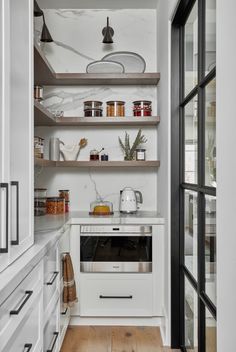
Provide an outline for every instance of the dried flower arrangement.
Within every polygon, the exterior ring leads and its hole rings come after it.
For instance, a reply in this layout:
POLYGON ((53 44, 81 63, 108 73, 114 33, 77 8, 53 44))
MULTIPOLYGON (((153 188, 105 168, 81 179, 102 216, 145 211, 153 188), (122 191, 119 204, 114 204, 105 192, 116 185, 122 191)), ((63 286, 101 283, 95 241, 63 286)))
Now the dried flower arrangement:
POLYGON ((118 137, 119 141, 119 143, 124 153, 124 160, 134 160, 135 156, 135 151, 140 144, 143 144, 147 142, 146 136, 142 135, 142 131, 143 130, 139 129, 138 133, 133 143, 132 148, 130 145, 130 137, 128 133, 126 131, 125 134, 125 139, 123 143, 120 137, 118 137))

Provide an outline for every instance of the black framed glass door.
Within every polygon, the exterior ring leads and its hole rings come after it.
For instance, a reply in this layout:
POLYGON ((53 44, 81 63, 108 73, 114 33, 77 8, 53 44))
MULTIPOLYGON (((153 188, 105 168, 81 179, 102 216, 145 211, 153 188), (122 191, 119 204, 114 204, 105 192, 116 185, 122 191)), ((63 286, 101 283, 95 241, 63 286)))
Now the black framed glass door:
POLYGON ((216 352, 216 316, 217 312, 216 295, 216 154, 216 0, 181 0, 172 25, 172 323, 172 347, 180 347, 184 351, 216 352))

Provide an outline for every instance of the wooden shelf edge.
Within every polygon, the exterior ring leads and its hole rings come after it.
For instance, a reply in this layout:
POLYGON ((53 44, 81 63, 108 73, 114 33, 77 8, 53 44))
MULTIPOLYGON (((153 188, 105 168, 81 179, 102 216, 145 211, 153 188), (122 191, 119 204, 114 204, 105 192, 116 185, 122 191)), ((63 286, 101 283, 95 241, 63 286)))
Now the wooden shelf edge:
POLYGON ((34 100, 34 125, 37 126, 52 126, 57 124, 54 115, 39 102, 36 100, 34 100))
POLYGON ((141 168, 151 168, 149 167, 155 168, 160 166, 160 161, 146 160, 148 161, 107 161, 101 162, 103 161, 53 161, 42 159, 35 158, 35 165, 37 166, 48 167, 68 167, 89 168, 115 168, 119 167, 121 168, 125 167, 134 168, 132 167, 141 168))
POLYGON ((158 116, 146 117, 136 117, 128 116, 126 117, 95 117, 91 118, 87 117, 68 117, 58 118, 56 121, 56 125, 59 126, 114 126, 118 125, 123 126, 128 125, 132 126, 149 125, 157 125, 160 121, 160 117, 158 116))

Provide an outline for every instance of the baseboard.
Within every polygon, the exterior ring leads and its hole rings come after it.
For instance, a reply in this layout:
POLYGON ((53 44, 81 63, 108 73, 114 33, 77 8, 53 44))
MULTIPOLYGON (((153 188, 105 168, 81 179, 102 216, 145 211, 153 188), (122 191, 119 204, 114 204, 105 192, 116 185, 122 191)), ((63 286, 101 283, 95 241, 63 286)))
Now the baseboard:
POLYGON ((115 326, 152 326, 161 327, 162 323, 163 317, 152 317, 148 318, 144 317, 136 317, 132 318, 128 317, 127 318, 123 317, 111 317, 113 318, 105 317, 86 317, 72 316, 69 325, 73 326, 74 325, 85 325, 104 326, 108 325, 115 326))
POLYGON ((164 346, 170 346, 170 339, 169 322, 169 318, 167 314, 166 310, 163 306, 163 312, 164 318, 163 316, 161 327, 160 325, 160 330, 163 343, 164 346))

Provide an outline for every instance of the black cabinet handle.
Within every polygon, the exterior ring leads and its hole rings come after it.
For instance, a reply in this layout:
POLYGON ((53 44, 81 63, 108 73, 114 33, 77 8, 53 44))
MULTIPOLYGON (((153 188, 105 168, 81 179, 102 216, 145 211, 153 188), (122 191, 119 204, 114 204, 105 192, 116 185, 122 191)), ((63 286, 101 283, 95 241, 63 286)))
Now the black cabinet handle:
POLYGON ((15 186, 16 188, 16 238, 15 240, 11 240, 11 245, 19 245, 19 182, 17 181, 12 181, 11 184, 11 186, 15 186))
POLYGON ((51 349, 47 350, 47 352, 53 352, 53 350, 55 346, 57 339, 59 335, 59 333, 58 332, 54 332, 53 334, 54 336, 52 345, 51 349))
POLYGON ((68 310, 68 306, 62 313, 61 311, 61 315, 66 315, 68 310))
POLYGON ((25 344, 24 347, 24 352, 29 352, 31 349, 33 345, 31 344, 25 344))
POLYGON ((132 299, 133 297, 132 295, 124 296, 108 296, 100 295, 99 298, 102 299, 132 299))
POLYGON ((30 297, 33 293, 33 291, 25 291, 25 297, 21 304, 20 305, 17 309, 13 310, 10 311, 10 315, 18 315, 26 303, 29 299, 30 297))
POLYGON ((51 280, 52 281, 47 282, 46 285, 53 285, 54 281, 55 281, 57 276, 58 276, 59 272, 57 271, 56 270, 53 274, 53 276, 51 280))
POLYGON ((9 211, 8 207, 9 197, 9 192, 8 183, 0 183, 0 188, 4 188, 6 191, 6 205, 5 203, 6 209, 6 243, 5 247, 1 248, 0 249, 0 253, 8 253, 8 243, 9 229, 8 225, 9 217, 9 211))

